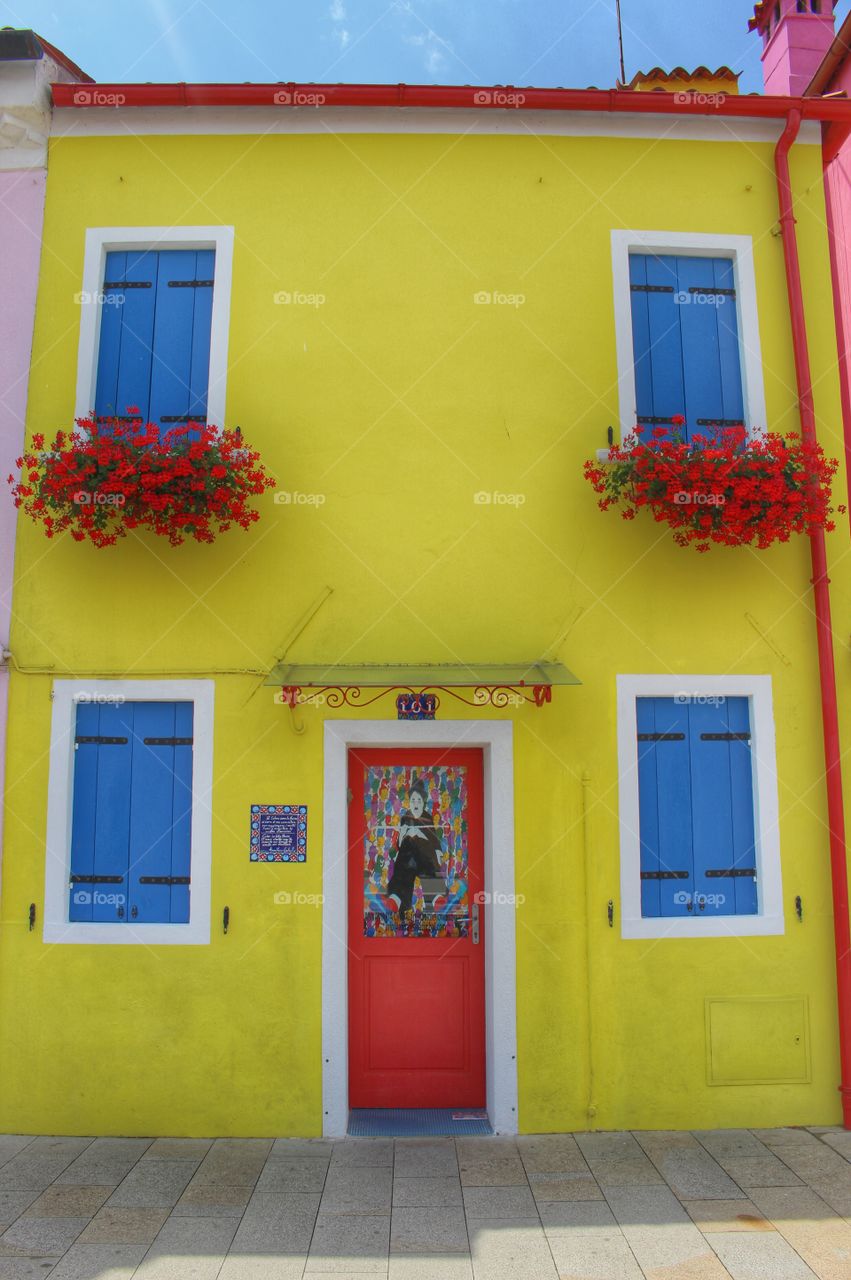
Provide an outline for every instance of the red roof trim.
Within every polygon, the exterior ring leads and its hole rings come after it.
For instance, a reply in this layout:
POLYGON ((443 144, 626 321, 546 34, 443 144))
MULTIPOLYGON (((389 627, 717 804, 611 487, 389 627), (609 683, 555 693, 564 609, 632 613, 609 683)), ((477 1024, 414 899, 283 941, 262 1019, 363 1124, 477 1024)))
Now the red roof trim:
POLYGON ((76 64, 61 51, 47 41, 37 33, 34 33, 46 55, 62 67, 76 80, 83 83, 94 83, 93 78, 89 76, 76 64))
POLYGON ((326 107, 422 108, 617 112, 691 116, 749 117, 784 119, 792 108, 800 109, 803 119, 851 122, 851 102, 839 99, 799 98, 759 95, 719 95, 696 92, 645 94, 626 89, 609 90, 483 86, 304 84, 81 84, 63 83, 52 86, 56 108, 153 107, 219 107, 278 106, 284 109, 326 107))

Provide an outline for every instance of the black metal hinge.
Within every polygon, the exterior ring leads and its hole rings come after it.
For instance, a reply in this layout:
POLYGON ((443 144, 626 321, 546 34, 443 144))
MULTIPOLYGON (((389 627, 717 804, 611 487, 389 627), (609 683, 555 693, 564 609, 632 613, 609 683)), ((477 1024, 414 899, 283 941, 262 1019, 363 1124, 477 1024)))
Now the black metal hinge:
POLYGON ((695 420, 698 426, 720 427, 724 428, 727 427, 744 427, 744 422, 740 419, 713 419, 699 418, 695 420))
POLYGON ((75 739, 75 744, 123 745, 127 744, 129 738, 125 737, 117 737, 93 735, 91 736, 77 736, 75 739))
POLYGON ((649 416, 645 415, 638 415, 637 420, 640 425, 674 425, 672 417, 649 416))
POLYGON ((643 880, 656 881, 669 880, 681 880, 689 878, 689 871, 681 870, 683 871, 642 871, 639 876, 643 880))
POLYGON ((698 294, 706 296, 715 296, 736 297, 736 293, 735 289, 722 288, 711 286, 690 286, 687 291, 692 294, 698 294))
POLYGON ((172 746, 193 745, 193 737, 146 737, 142 739, 145 745, 167 746, 172 746))
POLYGON ((115 290, 136 289, 149 288, 153 287, 153 282, 149 281, 105 281, 103 285, 103 291, 115 290))
POLYGON ((190 884, 190 876, 141 876, 139 879, 139 884, 174 885, 186 885, 190 884))
POLYGON ((638 733, 637 738, 638 742, 651 741, 681 741, 685 739, 685 734, 678 732, 660 733, 638 733))
POLYGON ((121 884, 124 880, 124 876, 81 875, 73 874, 70 877, 70 884, 121 884))
POLYGON ((176 280, 168 282, 168 287, 172 288, 189 288, 212 287, 214 283, 213 279, 205 280, 194 279, 192 280, 176 280))
POLYGON ((705 874, 707 878, 724 878, 728 877, 737 878, 756 878, 756 867, 749 868, 715 869, 706 870, 705 874))
POLYGON ((631 284, 630 288, 632 292, 656 293, 674 293, 674 286, 669 286, 642 284, 631 284))
POLYGON ((180 423, 197 422, 199 425, 206 424, 206 414, 202 415, 196 414, 184 414, 182 415, 161 415, 159 420, 163 423, 180 423))
POLYGON ((700 733, 701 740, 710 741, 749 741, 751 737, 750 732, 728 732, 724 733, 700 733))

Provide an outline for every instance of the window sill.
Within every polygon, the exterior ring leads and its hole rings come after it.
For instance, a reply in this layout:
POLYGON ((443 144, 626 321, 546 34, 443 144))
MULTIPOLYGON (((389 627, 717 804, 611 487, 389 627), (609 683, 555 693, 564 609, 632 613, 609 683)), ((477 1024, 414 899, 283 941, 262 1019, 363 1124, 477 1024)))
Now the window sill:
POLYGON ((686 919, 677 917, 657 918, 622 918, 621 936, 625 939, 652 939, 657 940, 687 938, 728 938, 754 936, 776 936, 785 934, 785 922, 783 916, 764 916, 755 915, 686 919))
POLYGON ((210 941, 210 922, 182 924, 120 924, 79 922, 71 923, 45 920, 42 941, 53 944, 75 944, 156 946, 161 945, 207 945, 210 941))

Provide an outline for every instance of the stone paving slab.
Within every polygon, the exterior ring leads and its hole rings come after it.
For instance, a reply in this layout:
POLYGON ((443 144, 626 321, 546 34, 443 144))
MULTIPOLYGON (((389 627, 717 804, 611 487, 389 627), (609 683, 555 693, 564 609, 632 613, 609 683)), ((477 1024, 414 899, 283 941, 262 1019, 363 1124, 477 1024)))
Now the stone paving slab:
POLYGON ((825 1126, 809 1129, 563 1134, 511 1138, 287 1139, 84 1138, 0 1136, 0 1280, 301 1280, 379 1276, 390 1280, 707 1280, 851 1280, 851 1133, 825 1126))

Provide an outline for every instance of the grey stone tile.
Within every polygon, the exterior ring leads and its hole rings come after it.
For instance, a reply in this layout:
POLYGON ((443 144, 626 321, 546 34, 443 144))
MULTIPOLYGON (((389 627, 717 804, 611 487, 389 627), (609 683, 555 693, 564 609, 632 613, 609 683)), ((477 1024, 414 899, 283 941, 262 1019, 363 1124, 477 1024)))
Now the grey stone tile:
POLYGON ((252 1189, 248 1187, 195 1186, 191 1181, 172 1212, 174 1216, 203 1217, 219 1217, 232 1216, 241 1218, 252 1194, 252 1189))
POLYGON ((723 1165, 728 1158, 759 1158, 769 1154, 767 1147, 750 1130, 711 1130, 709 1131, 694 1131, 693 1135, 710 1154, 723 1165))
POLYGON ((813 1280, 814 1274, 787 1242, 776 1233, 720 1232, 711 1236, 712 1247, 734 1280, 813 1280))
POLYGON ((663 1179, 653 1164, 643 1155, 637 1158, 607 1159, 593 1162, 592 1167, 593 1176, 604 1192, 611 1188, 663 1185, 663 1179))
POLYGON ((827 1145, 838 1153, 846 1160, 851 1162, 851 1131, 838 1129, 824 1132, 820 1135, 821 1142, 827 1145))
POLYGON ((747 1191, 759 1187, 772 1187, 802 1185, 802 1181, 787 1165, 770 1153, 760 1157, 737 1157, 725 1158, 722 1162, 726 1171, 739 1187, 747 1191))
MULTIPOLYGON (((123 1151, 119 1148, 104 1145, 108 1140, 99 1140, 94 1142, 76 1159, 65 1168, 57 1178, 57 1183, 84 1186, 108 1185, 117 1186, 136 1165, 140 1157, 141 1151, 132 1149, 123 1151)), ((143 1149, 147 1144, 147 1140, 143 1140, 143 1149)), ((111 1140, 117 1142, 123 1140, 111 1140)))
POLYGON ((149 1137, 103 1137, 94 1139, 84 1153, 94 1161, 105 1160, 109 1161, 128 1160, 138 1160, 143 1156, 153 1143, 153 1139, 149 1137))
POLYGON ((92 1220, 80 1237, 80 1243, 104 1244, 151 1245, 168 1217, 168 1208, 116 1208, 104 1207, 92 1220))
POLYGON ((462 1187, 457 1172, 454 1176, 434 1177, 395 1177, 393 1183, 393 1208, 418 1207, 447 1207, 458 1208, 463 1207, 462 1187))
POLYGON ((33 1156, 63 1158, 69 1163, 80 1155, 91 1145, 94 1139, 90 1137, 38 1136, 30 1141, 27 1149, 29 1154, 33 1156))
POLYGON ((144 1153, 142 1159, 193 1159, 200 1161, 206 1156, 213 1144, 213 1139, 179 1138, 158 1138, 153 1141, 144 1153))
POLYGON ((391 1224, 390 1253, 468 1253, 468 1240, 465 1216, 463 1209, 431 1208, 402 1208, 394 1210, 391 1224))
POLYGON ((17 1154, 27 1148, 34 1140, 31 1135, 13 1135, 0 1135, 0 1166, 4 1165, 17 1154))
POLYGON ((140 1162, 128 1174, 109 1199, 109 1207, 144 1208, 171 1207, 176 1204, 196 1169, 196 1162, 187 1160, 173 1161, 158 1160, 146 1162, 140 1162))
POLYGON ((387 1274, 391 1217, 377 1215, 346 1218, 320 1215, 316 1225, 305 1270, 305 1276, 321 1272, 387 1274))
POLYGON ((619 1229, 615 1218, 607 1202, 601 1200, 548 1203, 539 1205, 539 1213, 547 1235, 568 1233, 577 1234, 600 1233, 606 1235, 616 1234, 619 1229))
POLYGON ((13 1222, 33 1203, 37 1200, 42 1193, 34 1189, 27 1190, 6 1190, 0 1191, 0 1231, 4 1230, 13 1222))
POLYGON ((462 1184, 466 1186, 527 1186, 528 1182, 523 1164, 515 1151, 489 1156, 468 1156, 459 1151, 459 1165, 462 1184))
POLYGON ((823 1200, 808 1188, 765 1188, 754 1192, 754 1201, 783 1237, 822 1280, 847 1280, 851 1272, 851 1224, 833 1212, 823 1200))
POLYGON ((30 1204, 26 1211, 25 1217, 92 1217, 112 1193, 112 1186, 93 1186, 59 1185, 54 1184, 48 1188, 30 1204))
POLYGON ((475 1280, 557 1280, 558 1275, 548 1239, 537 1219, 520 1220, 514 1219, 500 1221, 468 1219, 468 1231, 475 1280))
POLYGON ((310 1159, 331 1158, 333 1151, 333 1141, 326 1139, 279 1138, 274 1140, 270 1153, 270 1158, 295 1159, 305 1157, 310 1159))
POLYGON ((89 1216, 81 1217, 21 1217, 0 1236, 0 1251, 3 1255, 60 1256, 71 1246, 89 1222, 89 1216))
POLYGON ((332 1165, 325 1184, 322 1201, 322 1211, 327 1214, 344 1215, 364 1214, 371 1216, 390 1213, 392 1198, 392 1171, 391 1167, 367 1166, 359 1167, 332 1165))
POLYGON ((813 1182, 809 1184, 810 1189, 818 1195, 833 1211, 851 1221, 851 1187, 835 1178, 827 1182, 813 1182))
POLYGON ((803 1181, 808 1183, 833 1179, 851 1184, 851 1164, 835 1151, 819 1143, 813 1148, 796 1145, 774 1148, 774 1154, 803 1181))
POLYGON ((433 1254, 426 1257, 403 1254, 391 1254, 389 1261, 388 1280, 473 1280, 472 1262, 469 1256, 460 1254, 440 1255, 433 1254))
POLYGON ((619 1160, 640 1158, 643 1154, 642 1149, 633 1134, 624 1132, 577 1133, 576 1138, 577 1144, 587 1162, 593 1168, 594 1163, 606 1160, 619 1160))
POLYGON ((24 1151, 13 1157, 0 1168, 0 1189, 25 1190, 44 1190, 55 1180, 60 1177, 73 1157, 60 1155, 31 1155, 28 1147, 24 1151))
MULTIPOLYGON (((713 1251, 710 1243, 692 1223, 665 1226, 633 1227, 623 1230, 626 1240, 644 1274, 648 1276, 687 1277, 691 1280, 728 1280, 728 1273, 713 1251)), ((773 1237, 759 1236, 764 1239, 773 1237)))
POLYGON ((268 1254, 240 1254, 230 1253, 225 1259, 217 1280, 302 1280, 307 1254, 301 1255, 291 1254, 279 1256, 268 1254))
POLYGON ((253 1187, 261 1175, 266 1161, 264 1156, 258 1155, 241 1156, 237 1154, 217 1153, 214 1148, 198 1166, 193 1179, 200 1185, 223 1186, 242 1186, 253 1187))
POLYGON ((264 1192, 292 1191, 297 1192, 321 1192, 324 1186, 329 1166, 328 1159, 268 1159, 257 1182, 257 1190, 264 1192))
POLYGON ((488 1187, 464 1187, 463 1192, 464 1207, 468 1216, 475 1219, 500 1218, 531 1219, 535 1217, 537 1210, 534 1197, 527 1186, 488 1187))
POLYGON ((529 1173, 529 1182, 536 1201, 537 1205, 560 1201, 590 1201, 603 1199, 603 1193, 594 1178, 587 1172, 529 1173))
POLYGON ((376 1138, 346 1138, 333 1143, 332 1160, 333 1165, 364 1166, 393 1166, 394 1144, 392 1139, 376 1138))
POLYGON ((257 1158, 266 1159, 271 1151, 274 1140, 270 1138, 216 1138, 213 1142, 212 1155, 234 1157, 238 1159, 257 1158))
POLYGON ((751 1134, 771 1150, 782 1147, 797 1146, 801 1149, 814 1149, 821 1145, 818 1138, 809 1129, 803 1128, 786 1127, 773 1129, 752 1129, 751 1134))
POLYGON ((612 1234, 563 1234, 549 1237, 550 1247, 558 1275, 573 1280, 642 1280, 644 1274, 640 1269, 628 1244, 620 1232, 612 1234))
POLYGON ((395 1153, 394 1172, 397 1177, 425 1178, 458 1176, 458 1158, 456 1154, 455 1143, 452 1138, 436 1138, 432 1139, 398 1139, 395 1143, 395 1153))
POLYGON ((248 1254, 268 1253, 272 1254, 289 1253, 306 1255, 309 1249, 320 1198, 318 1194, 280 1194, 255 1192, 239 1224, 232 1248, 233 1252, 248 1254))
POLYGON ((196 1219, 182 1218, 168 1220, 144 1259, 136 1274, 137 1280, 216 1280, 236 1227, 234 1219, 196 1219))
POLYGON ((590 1172, 587 1164, 574 1138, 569 1135, 540 1135, 533 1137, 518 1137, 517 1142, 517 1149, 527 1173, 590 1172))
MULTIPOLYGON (((0 1258, 0 1280, 32 1280, 49 1275, 54 1274, 53 1269, 57 1262, 57 1258, 0 1258)), ((91 1280, 95 1280, 94 1275, 91 1280)))
POLYGON ((675 1148, 666 1151, 648 1152, 653 1163, 669 1186, 680 1199, 731 1199, 740 1194, 738 1186, 717 1162, 704 1150, 695 1144, 695 1149, 675 1148))
POLYGON ((704 1200, 684 1201, 684 1206, 697 1227, 705 1234, 709 1234, 720 1231, 769 1231, 774 1229, 771 1224, 760 1212, 751 1200, 743 1199, 719 1200, 704 1200))
POLYGON ((627 1233, 631 1227, 662 1227, 670 1225, 688 1225, 690 1230, 694 1230, 689 1216, 680 1202, 666 1186, 646 1186, 613 1188, 606 1193, 606 1198, 619 1225, 627 1233))

